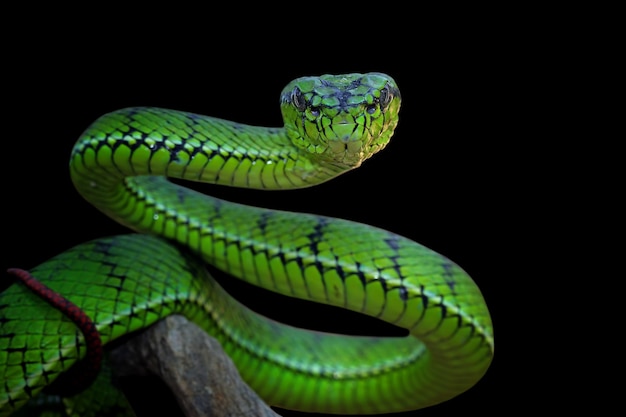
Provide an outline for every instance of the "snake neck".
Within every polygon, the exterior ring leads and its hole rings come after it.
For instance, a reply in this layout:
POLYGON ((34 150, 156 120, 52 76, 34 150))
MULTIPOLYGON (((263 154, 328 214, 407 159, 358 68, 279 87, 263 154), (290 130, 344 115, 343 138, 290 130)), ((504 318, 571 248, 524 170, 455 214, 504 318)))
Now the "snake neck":
POLYGON ((85 131, 74 147, 70 163, 73 182, 83 196, 90 200, 89 196, 103 187, 127 176, 164 175, 168 177, 230 186, 270 190, 303 188, 322 183, 352 168, 327 161, 316 161, 306 152, 293 145, 284 127, 264 127, 247 125, 202 115, 165 109, 136 107, 118 110, 100 117, 85 131))

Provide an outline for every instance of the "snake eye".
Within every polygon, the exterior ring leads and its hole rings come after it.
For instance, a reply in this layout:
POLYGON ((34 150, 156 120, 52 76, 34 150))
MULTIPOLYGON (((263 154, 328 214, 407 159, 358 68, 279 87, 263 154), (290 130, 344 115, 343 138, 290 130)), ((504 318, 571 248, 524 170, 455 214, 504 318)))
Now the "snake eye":
POLYGON ((387 107, 387 105, 391 102, 392 96, 392 95, 389 90, 389 86, 385 84, 385 86, 380 92, 379 102, 381 107, 383 109, 387 107))
POLYGON ((366 111, 370 114, 374 114, 380 106, 381 112, 384 112, 386 108, 392 100, 392 94, 389 90, 389 88, 387 84, 382 90, 381 88, 379 97, 374 99, 374 103, 367 106, 366 111))
POLYGON ((291 101, 298 111, 302 111, 301 112, 305 110, 307 106, 306 100, 303 95, 301 91, 298 87, 295 87, 291 94, 291 101))

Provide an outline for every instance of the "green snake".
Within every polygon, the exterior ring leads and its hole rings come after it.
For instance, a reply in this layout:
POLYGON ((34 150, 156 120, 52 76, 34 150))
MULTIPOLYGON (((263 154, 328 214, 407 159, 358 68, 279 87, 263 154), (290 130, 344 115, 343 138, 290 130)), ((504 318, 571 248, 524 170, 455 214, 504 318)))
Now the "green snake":
MULTIPOLYGON (((235 363, 243 379, 269 404, 288 409, 322 413, 371 414, 413 410, 441 403, 471 388, 487 372, 495 349, 490 313, 478 287, 462 268, 442 255, 400 235, 360 223, 323 216, 253 207, 217 199, 200 193, 167 178, 267 190, 303 188, 319 184, 355 168, 387 145, 397 125, 401 99, 396 81, 383 73, 301 77, 288 84, 279 96, 284 127, 253 126, 187 112, 147 107, 126 108, 103 115, 88 127, 74 146, 69 163, 71 178, 79 193, 99 210, 138 233, 105 238, 81 244, 29 270, 33 277, 80 308, 94 323, 104 345, 175 313, 184 315, 219 340, 235 363), (207 273, 204 262, 237 278, 278 293, 353 310, 407 329, 407 337, 350 336, 296 328, 265 318, 232 299, 207 273)), ((0 295, 0 416, 8 416, 37 399, 40 393, 86 355, 84 335, 66 315, 17 282, 0 295)))

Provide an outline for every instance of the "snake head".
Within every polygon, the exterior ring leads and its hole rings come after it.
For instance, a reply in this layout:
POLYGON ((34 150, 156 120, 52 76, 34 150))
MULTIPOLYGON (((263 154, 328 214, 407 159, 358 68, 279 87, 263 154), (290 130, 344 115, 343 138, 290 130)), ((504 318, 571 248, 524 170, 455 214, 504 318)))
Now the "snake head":
POLYGON ((298 78, 287 85, 281 94, 281 109, 287 133, 296 146, 314 155, 322 161, 344 168, 356 168, 365 160, 385 147, 389 141, 397 124, 401 100, 400 92, 394 80, 387 75, 380 73, 368 73, 366 74, 326 75, 298 78))

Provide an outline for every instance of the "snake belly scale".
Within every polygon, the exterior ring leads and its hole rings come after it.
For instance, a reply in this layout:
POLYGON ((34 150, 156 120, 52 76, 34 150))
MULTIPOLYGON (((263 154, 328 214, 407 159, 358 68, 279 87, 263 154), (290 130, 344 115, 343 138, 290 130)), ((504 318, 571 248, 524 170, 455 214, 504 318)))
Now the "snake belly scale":
MULTIPOLYGON (((319 184, 355 168, 387 145, 397 125, 401 99, 395 80, 383 73, 299 77, 286 86, 280 96, 284 127, 258 127, 186 112, 148 107, 124 108, 102 116, 86 129, 73 148, 69 166, 72 180, 81 196, 107 215, 137 233, 108 237, 81 244, 30 270, 33 276, 81 308, 94 322, 105 345, 115 339, 148 326, 170 314, 183 314, 218 339, 235 362, 243 378, 269 404, 288 409, 325 413, 370 414, 415 410, 445 401, 471 388, 487 372, 495 349, 490 314, 479 288, 464 270, 448 258, 398 234, 348 220, 248 206, 211 197, 172 182, 168 178, 268 190, 301 188, 319 184), (408 330, 408 337, 347 336, 295 328, 261 317, 227 295, 205 270, 204 262, 247 282, 289 296, 345 308, 376 317, 408 330)), ((0 294, 0 381, 0 416, 7 416, 21 408, 85 355, 85 343, 75 324, 23 286, 16 283, 0 294)))

